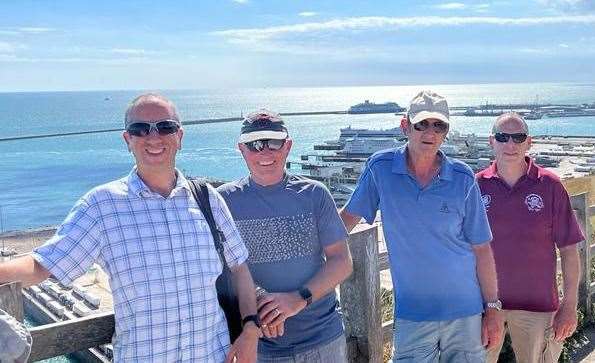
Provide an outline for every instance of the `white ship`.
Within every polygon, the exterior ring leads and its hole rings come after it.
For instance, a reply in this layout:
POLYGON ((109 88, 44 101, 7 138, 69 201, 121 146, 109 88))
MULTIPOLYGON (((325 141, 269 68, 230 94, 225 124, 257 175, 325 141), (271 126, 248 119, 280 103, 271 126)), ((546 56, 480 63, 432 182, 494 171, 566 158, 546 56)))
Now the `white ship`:
POLYGON ((365 100, 365 102, 357 104, 352 106, 348 109, 347 113, 352 114, 357 114, 380 113, 397 113, 404 112, 406 109, 400 106, 394 102, 389 102, 378 104, 365 100))

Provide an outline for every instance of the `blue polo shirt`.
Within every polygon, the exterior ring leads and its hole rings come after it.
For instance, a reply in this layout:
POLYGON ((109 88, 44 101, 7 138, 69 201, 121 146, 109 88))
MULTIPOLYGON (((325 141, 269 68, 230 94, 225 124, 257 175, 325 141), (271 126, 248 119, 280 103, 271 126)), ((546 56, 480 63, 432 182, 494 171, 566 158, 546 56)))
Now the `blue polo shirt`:
POLYGON ((381 211, 385 239, 388 251, 396 304, 395 313, 398 318, 416 321, 438 321, 456 319, 482 313, 483 301, 476 272, 476 261, 472 246, 490 241, 492 237, 480 192, 471 169, 464 163, 448 157, 440 151, 441 165, 439 173, 426 187, 422 188, 408 170, 406 160, 406 146, 377 152, 369 158, 355 190, 345 208, 351 214, 361 216, 369 223, 373 223, 377 210, 381 211))

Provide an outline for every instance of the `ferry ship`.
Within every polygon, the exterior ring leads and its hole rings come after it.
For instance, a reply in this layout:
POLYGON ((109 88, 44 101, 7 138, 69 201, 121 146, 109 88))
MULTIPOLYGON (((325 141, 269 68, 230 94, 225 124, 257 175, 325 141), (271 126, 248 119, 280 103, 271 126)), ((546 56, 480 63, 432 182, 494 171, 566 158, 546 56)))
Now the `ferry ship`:
POLYGON ((401 113, 407 110, 403 107, 399 106, 396 102, 390 102, 378 104, 365 100, 365 102, 354 105, 349 108, 347 112, 349 114, 357 114, 380 113, 401 113))

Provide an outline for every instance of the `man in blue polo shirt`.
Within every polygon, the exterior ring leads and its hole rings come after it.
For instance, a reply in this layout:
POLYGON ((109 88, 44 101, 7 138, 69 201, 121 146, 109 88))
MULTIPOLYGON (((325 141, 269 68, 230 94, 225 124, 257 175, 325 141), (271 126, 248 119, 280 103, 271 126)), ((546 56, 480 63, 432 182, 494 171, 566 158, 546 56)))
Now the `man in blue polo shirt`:
POLYGON ((432 91, 419 92, 411 102, 407 117, 402 120, 401 127, 409 141, 404 147, 381 151, 370 157, 353 194, 340 214, 349 231, 363 218, 370 224, 374 221, 377 211, 381 211, 385 239, 388 251, 396 304, 393 360, 401 362, 485 362, 485 346, 489 347, 498 342, 502 333, 494 260, 489 242, 492 238, 484 206, 472 171, 466 164, 448 157, 439 149, 449 130, 449 112, 446 100, 432 91))

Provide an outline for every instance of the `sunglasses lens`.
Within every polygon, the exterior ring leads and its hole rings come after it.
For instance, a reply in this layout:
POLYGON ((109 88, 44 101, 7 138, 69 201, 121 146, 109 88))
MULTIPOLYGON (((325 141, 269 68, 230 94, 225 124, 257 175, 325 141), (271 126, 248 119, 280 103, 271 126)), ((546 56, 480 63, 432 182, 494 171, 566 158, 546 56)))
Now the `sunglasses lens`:
POLYGON ((511 136, 513 140, 513 142, 518 143, 522 143, 526 140, 527 136, 526 134, 512 134, 511 136))
POLYGON ((418 131, 425 131, 429 126, 429 124, 427 120, 423 120, 419 122, 418 122, 413 125, 414 129, 418 131))
POLYGON ((282 148, 285 142, 285 140, 283 140, 270 139, 267 143, 269 149, 272 150, 278 150, 282 148))
POLYGON ((175 122, 171 121, 161 121, 156 124, 156 127, 160 135, 167 135, 176 133, 179 129, 179 125, 175 122))
POLYGON ((254 141, 246 143, 245 144, 250 151, 253 152, 259 152, 263 150, 264 148, 264 144, 262 140, 257 140, 255 141, 254 141))
POLYGON ((448 124, 444 122, 440 121, 433 123, 433 126, 435 132, 443 133, 447 131, 448 129, 448 124))
POLYGON ((134 136, 141 137, 148 135, 150 133, 151 125, 148 123, 133 123, 128 126, 127 131, 130 134, 134 136))

